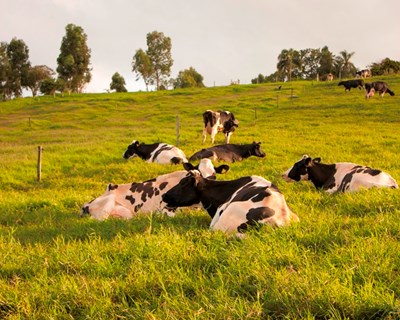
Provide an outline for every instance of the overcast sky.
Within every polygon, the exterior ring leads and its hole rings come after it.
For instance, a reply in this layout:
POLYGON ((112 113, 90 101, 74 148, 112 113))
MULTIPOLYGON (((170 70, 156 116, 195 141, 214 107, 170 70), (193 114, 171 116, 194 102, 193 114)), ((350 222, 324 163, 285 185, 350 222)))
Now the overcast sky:
POLYGON ((174 61, 171 77, 176 78, 179 72, 192 66, 202 75, 206 86, 227 85, 233 80, 248 83, 260 73, 267 75, 275 72, 278 56, 282 49, 321 48, 326 45, 336 56, 341 51, 355 52, 352 60, 356 67, 361 69, 386 57, 400 61, 400 0, 187 0, 0 0, 0 41, 10 42, 12 38, 22 39, 28 45, 31 65, 46 65, 56 70, 56 63, 66 25, 70 23, 82 27, 88 38, 87 44, 91 50, 92 81, 86 88, 85 92, 105 92, 109 87, 112 75, 117 71, 124 77, 128 91, 146 90, 143 81, 137 81, 131 70, 132 57, 138 48, 147 49, 146 34, 153 31, 162 32, 172 40, 172 56, 174 61))

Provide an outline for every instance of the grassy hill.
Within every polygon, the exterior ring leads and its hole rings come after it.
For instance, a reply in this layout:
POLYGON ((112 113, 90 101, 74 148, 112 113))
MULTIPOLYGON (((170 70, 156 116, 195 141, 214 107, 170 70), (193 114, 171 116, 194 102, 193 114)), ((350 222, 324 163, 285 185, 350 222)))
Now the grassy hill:
MULTIPOLYGON (((400 317, 400 190, 377 189, 348 194, 327 195, 306 182, 291 184, 281 180, 281 174, 306 153, 327 163, 349 161, 384 170, 400 182, 400 77, 382 78, 397 95, 365 99, 364 92, 357 89, 347 92, 335 82, 301 82, 221 87, 154 92, 92 94, 18 99, 0 104, 0 319, 68 319, 269 319, 283 318, 294 319, 396 319, 400 317), (240 240, 209 230, 210 217, 203 211, 182 210, 173 218, 156 215, 141 215, 129 221, 112 220, 100 222, 78 217, 82 204, 103 193, 108 183, 124 183, 146 180, 181 168, 177 166, 145 163, 139 159, 124 160, 121 156, 131 141, 177 143, 176 118, 180 121, 179 147, 189 156, 201 148, 202 114, 206 109, 227 109, 241 122, 230 143, 248 143, 261 140, 266 159, 252 158, 231 165, 231 171, 218 179, 233 179, 247 175, 259 174, 279 186, 291 208, 300 218, 300 224, 280 229, 266 228, 249 232, 246 239, 240 240), (43 146, 42 182, 36 181, 37 147, 43 146)), ((215 143, 223 143, 223 136, 218 134, 215 143)))

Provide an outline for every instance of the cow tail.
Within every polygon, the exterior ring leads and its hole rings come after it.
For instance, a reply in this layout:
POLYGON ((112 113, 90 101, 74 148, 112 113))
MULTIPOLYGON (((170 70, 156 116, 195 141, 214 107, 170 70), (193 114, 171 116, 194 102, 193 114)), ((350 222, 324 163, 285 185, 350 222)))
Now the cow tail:
POLYGON ((396 94, 388 88, 387 88, 386 92, 390 94, 390 96, 394 96, 396 94))

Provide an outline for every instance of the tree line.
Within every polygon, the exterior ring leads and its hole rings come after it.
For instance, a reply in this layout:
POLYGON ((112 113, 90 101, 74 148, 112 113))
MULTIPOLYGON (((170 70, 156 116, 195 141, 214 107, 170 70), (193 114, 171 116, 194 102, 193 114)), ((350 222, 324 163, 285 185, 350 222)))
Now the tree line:
MULTIPOLYGON (((82 93, 85 85, 91 81, 92 76, 90 63, 91 51, 87 44, 87 36, 82 27, 72 24, 68 24, 65 29, 66 33, 61 42, 60 53, 57 59, 57 67, 56 71, 45 65, 32 66, 29 60, 29 49, 23 40, 14 38, 8 43, 0 42, 0 100, 7 100, 22 96, 23 89, 29 89, 34 97, 40 92, 47 95, 53 95, 57 92, 82 93)), ((336 56, 325 45, 323 48, 317 49, 310 48, 301 50, 285 49, 278 55, 276 72, 265 76, 260 73, 256 78, 251 79, 251 83, 258 83, 280 81, 290 81, 294 79, 319 79, 324 80, 329 74, 339 78, 353 77, 357 70, 351 60, 355 53, 344 50, 336 56)), ((154 31, 147 34, 147 49, 136 49, 131 62, 132 71, 136 76, 136 80, 143 80, 148 91, 150 84, 158 90, 170 88, 204 87, 203 76, 192 67, 179 72, 177 78, 170 78, 173 61, 171 53, 172 45, 171 38, 166 36, 161 32, 154 31)), ((386 58, 381 61, 370 65, 373 76, 400 72, 400 62, 386 58)), ((127 92, 125 79, 117 72, 111 76, 110 90, 120 92, 127 92)))
MULTIPOLYGON (((326 80, 329 74, 338 79, 345 78, 350 78, 356 75, 357 69, 354 65, 351 60, 355 53, 344 50, 335 55, 331 52, 327 46, 316 49, 309 48, 299 50, 291 49, 283 49, 276 59, 278 60, 275 72, 269 75, 264 75, 260 73, 257 77, 251 80, 252 83, 258 83, 284 81, 290 81, 294 79, 299 80, 326 80)), ((369 67, 373 75, 382 75, 400 72, 400 62, 386 58, 379 62, 372 63, 369 67)))

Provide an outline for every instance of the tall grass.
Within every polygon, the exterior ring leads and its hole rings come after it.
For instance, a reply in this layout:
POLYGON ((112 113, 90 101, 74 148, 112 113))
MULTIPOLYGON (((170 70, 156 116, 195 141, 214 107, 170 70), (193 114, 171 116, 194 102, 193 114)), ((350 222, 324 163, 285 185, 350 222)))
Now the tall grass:
MULTIPOLYGON (((18 99, 0 104, 0 318, 9 319, 315 319, 400 319, 400 222, 400 196, 398 190, 375 189, 349 194, 327 195, 306 182, 288 184, 279 176, 306 152, 313 157, 321 156, 324 163, 350 161, 385 170, 400 182, 399 96, 365 99, 362 90, 345 91, 334 82, 294 82, 277 84, 247 85, 143 93, 93 94, 18 99), (231 171, 218 179, 233 179, 246 175, 261 175, 278 185, 292 209, 302 219, 299 224, 280 229, 268 227, 250 231, 245 239, 239 240, 208 229, 210 218, 201 210, 181 210, 174 219, 158 215, 139 215, 130 221, 112 220, 100 222, 78 217, 82 204, 101 194, 109 182, 120 183, 145 180, 180 168, 172 165, 147 164, 139 159, 124 160, 121 155, 131 141, 176 143, 176 116, 180 118, 180 146, 188 156, 201 148, 202 114, 207 109, 228 109, 240 120, 239 127, 232 137, 231 143, 248 143, 261 140, 266 159, 252 158, 231 165, 231 171), (37 145, 43 145, 42 182, 36 181, 37 145)), ((393 91, 400 93, 400 77, 384 78, 393 91)), ((222 143, 224 137, 217 135, 216 143, 222 143)))

